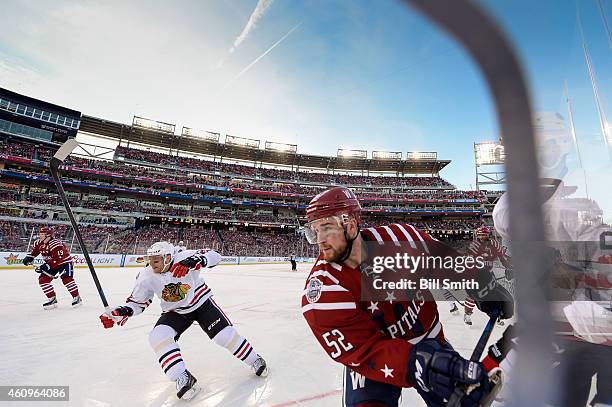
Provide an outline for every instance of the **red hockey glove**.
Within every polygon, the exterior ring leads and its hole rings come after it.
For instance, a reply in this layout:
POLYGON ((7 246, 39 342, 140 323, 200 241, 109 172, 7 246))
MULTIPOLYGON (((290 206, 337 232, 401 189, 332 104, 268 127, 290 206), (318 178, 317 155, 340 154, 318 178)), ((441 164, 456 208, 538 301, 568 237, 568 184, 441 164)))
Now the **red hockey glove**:
POLYGON ((132 308, 125 306, 120 306, 111 311, 110 315, 106 313, 103 314, 99 317, 105 329, 113 327, 115 323, 121 326, 125 325, 129 317, 133 316, 133 312, 132 308))

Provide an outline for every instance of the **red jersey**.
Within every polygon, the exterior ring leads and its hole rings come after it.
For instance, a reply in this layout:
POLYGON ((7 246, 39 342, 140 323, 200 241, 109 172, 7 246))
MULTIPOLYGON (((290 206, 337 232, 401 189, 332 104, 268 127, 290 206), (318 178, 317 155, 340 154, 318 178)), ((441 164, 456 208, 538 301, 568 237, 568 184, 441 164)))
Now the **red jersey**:
POLYGON ((482 256, 485 266, 489 270, 493 270, 496 261, 498 259, 502 266, 506 268, 511 268, 510 259, 505 248, 499 240, 495 239, 491 239, 491 241, 487 242, 475 241, 471 243, 468 252, 474 256, 482 256))
POLYGON ((50 267, 53 270, 65 264, 73 262, 68 249, 62 241, 53 237, 48 242, 44 243, 39 239, 34 242, 30 255, 34 257, 42 255, 43 259, 50 267))
MULTIPOLYGON (((424 338, 444 338, 436 303, 428 290, 417 290, 412 301, 361 301, 361 273, 359 269, 335 263, 329 263, 319 256, 307 279, 302 298, 302 312, 313 333, 324 349, 333 359, 370 379, 402 387, 412 387, 408 380, 408 362, 413 346, 424 338)), ((396 241, 408 242, 415 251, 427 250, 427 242, 434 241, 430 236, 407 224, 392 224, 388 226, 363 229, 361 233, 363 240, 382 243, 396 241)))

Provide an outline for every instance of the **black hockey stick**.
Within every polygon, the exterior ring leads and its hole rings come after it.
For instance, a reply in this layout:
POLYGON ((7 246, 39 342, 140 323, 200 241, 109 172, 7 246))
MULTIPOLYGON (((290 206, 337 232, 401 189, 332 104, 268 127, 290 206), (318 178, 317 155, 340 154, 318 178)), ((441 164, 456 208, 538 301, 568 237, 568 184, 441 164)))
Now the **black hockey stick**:
POLYGON ((50 161, 50 171, 56 185, 60 197, 65 208, 76 236, 89 269, 103 304, 107 312, 110 312, 110 308, 98 278, 94 267, 84 242, 77 223, 75 219, 64 189, 59 176, 59 167, 78 145, 78 142, 74 139, 68 139, 57 151, 50 161))
MULTIPOLYGON (((493 330, 496 321, 498 317, 498 313, 493 313, 487 323, 471 356, 470 361, 475 362, 479 362, 481 356, 493 330)), ((447 402, 446 407, 459 407, 461 404, 462 397, 467 393, 469 386, 458 386, 447 402)))

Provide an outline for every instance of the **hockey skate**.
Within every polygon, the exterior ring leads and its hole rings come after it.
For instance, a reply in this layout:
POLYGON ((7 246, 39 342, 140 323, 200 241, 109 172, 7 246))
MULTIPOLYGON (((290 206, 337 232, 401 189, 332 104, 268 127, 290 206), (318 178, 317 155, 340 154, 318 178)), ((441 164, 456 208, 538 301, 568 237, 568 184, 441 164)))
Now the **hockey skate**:
POLYGON ((252 365, 255 375, 262 377, 266 377, 268 375, 269 371, 269 370, 265 361, 260 355, 253 363, 252 365))
POLYGON ((459 310, 456 304, 456 303, 453 302, 452 306, 450 310, 450 313, 453 315, 457 315, 459 314, 459 310))
POLYGON ((464 316, 464 323, 469 326, 471 326, 472 325, 471 314, 465 313, 464 316))
POLYGON ((177 395, 178 398, 184 400, 191 400, 201 389, 200 385, 197 383, 197 379, 186 369, 176 381, 177 395))
POLYGON ((75 308, 76 308, 82 305, 82 300, 80 296, 81 295, 74 297, 73 296, 72 307, 75 308))
POLYGON ((504 326, 505 324, 505 322, 500 318, 498 318, 497 323, 498 326, 504 326))
POLYGON ((43 304, 43 309, 48 310, 56 308, 58 304, 57 300, 54 296, 54 298, 47 302, 43 304))

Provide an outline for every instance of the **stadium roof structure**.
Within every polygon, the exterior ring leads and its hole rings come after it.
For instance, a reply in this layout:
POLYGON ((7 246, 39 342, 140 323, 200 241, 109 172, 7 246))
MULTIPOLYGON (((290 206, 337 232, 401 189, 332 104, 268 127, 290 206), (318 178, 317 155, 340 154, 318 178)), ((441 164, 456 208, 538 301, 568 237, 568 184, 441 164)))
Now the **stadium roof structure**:
POLYGON ((440 160, 436 158, 400 159, 376 159, 366 158, 322 156, 297 153, 295 150, 281 151, 231 143, 223 143, 189 134, 175 134, 114 122, 91 116, 83 115, 79 130, 88 133, 131 143, 135 143, 168 150, 170 152, 194 153, 213 157, 217 159, 223 159, 249 161, 269 165, 276 165, 289 166, 293 169, 309 168, 333 172, 338 170, 343 171, 360 171, 364 173, 426 174, 438 175, 443 168, 450 164, 451 160, 440 160))

